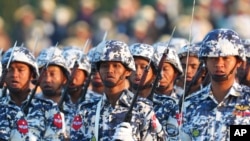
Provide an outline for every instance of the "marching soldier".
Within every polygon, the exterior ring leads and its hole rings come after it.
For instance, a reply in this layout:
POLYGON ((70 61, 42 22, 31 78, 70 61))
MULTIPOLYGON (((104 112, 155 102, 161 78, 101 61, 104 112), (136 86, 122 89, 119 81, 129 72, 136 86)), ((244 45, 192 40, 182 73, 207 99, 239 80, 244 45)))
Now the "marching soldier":
POLYGON ((228 29, 215 29, 207 34, 203 40, 198 56, 200 60, 204 61, 210 77, 211 82, 201 90, 186 98, 184 105, 183 121, 182 136, 182 140, 189 141, 189 140, 196 141, 212 140, 215 141, 230 141, 230 125, 250 125, 250 117, 245 113, 249 113, 250 109, 249 110, 250 105, 249 101, 250 99, 249 94, 250 88, 239 84, 236 80, 236 71, 245 59, 245 53, 243 45, 239 36, 235 31, 228 29))
POLYGON ((164 132, 155 115, 151 102, 144 98, 138 97, 135 105, 131 105, 132 101, 133 101, 134 94, 127 89, 125 87, 126 80, 130 75, 132 71, 135 71, 135 66, 133 58, 129 50, 128 46, 124 43, 120 41, 113 40, 109 40, 103 42, 98 45, 94 57, 98 72, 99 72, 104 85, 104 94, 100 100, 91 100, 83 102, 79 107, 79 113, 77 123, 79 124, 75 124, 75 130, 72 131, 72 135, 76 136, 71 140, 77 140, 81 139, 86 140, 101 140, 105 141, 116 140, 124 140, 128 141, 137 140, 156 140, 156 136, 151 132, 157 133, 164 138, 164 132), (124 122, 125 115, 126 115, 130 107, 133 106, 132 115, 130 122, 124 122))

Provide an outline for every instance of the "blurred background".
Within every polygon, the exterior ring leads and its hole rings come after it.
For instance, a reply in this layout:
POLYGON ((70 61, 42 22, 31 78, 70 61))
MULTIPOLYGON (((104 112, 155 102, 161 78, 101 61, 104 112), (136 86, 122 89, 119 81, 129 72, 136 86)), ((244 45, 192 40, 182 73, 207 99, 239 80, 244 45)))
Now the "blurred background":
POLYGON ((0 3, 0 47, 4 51, 11 47, 16 41, 18 45, 23 45, 33 50, 35 55, 39 53, 41 49, 57 44, 61 46, 74 46, 83 47, 88 38, 91 42, 88 48, 95 46, 102 40, 105 31, 109 31, 107 39, 114 39, 123 41, 129 44, 137 42, 152 44, 159 41, 167 41, 174 27, 176 26, 174 37, 179 37, 184 38, 192 42, 197 42, 203 39, 207 32, 215 28, 230 28, 238 32, 242 38, 250 38, 250 0, 196 0, 193 21, 191 25, 193 0, 2 0, 0 3))

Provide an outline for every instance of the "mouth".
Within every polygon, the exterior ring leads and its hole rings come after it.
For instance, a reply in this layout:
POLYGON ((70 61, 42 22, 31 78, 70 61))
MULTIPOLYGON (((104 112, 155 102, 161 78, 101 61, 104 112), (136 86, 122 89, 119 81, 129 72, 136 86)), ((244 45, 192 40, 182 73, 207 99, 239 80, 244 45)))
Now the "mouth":
POLYGON ((134 83, 139 84, 141 80, 140 78, 135 78, 134 81, 134 83))
POLYGON ((225 72, 221 71, 217 71, 216 70, 215 75, 225 75, 225 72))
POLYGON ((193 77, 187 76, 186 79, 186 81, 190 81, 194 78, 193 77))
POLYGON ((20 85, 19 84, 19 82, 17 81, 11 81, 11 85, 14 86, 20 85))

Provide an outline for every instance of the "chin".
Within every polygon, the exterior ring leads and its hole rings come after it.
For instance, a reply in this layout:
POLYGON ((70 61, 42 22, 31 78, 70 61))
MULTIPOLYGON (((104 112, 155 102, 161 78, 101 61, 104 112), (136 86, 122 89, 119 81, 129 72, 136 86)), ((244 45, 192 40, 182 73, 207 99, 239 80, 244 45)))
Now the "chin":
POLYGON ((103 82, 104 86, 105 86, 109 88, 113 88, 115 85, 115 83, 110 81, 105 81, 103 82))

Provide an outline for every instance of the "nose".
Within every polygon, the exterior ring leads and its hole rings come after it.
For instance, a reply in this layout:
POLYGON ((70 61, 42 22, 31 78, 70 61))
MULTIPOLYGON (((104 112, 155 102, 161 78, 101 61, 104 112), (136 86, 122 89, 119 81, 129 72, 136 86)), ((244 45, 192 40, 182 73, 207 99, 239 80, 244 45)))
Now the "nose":
POLYGON ((143 71, 140 67, 136 67, 136 71, 135 72, 136 76, 141 76, 143 72, 143 71))
POLYGON ((224 65, 224 61, 222 57, 218 57, 215 62, 215 66, 218 68, 219 67, 223 67, 224 65))

